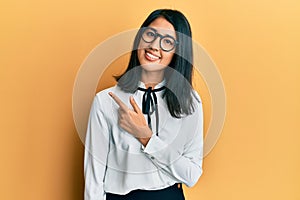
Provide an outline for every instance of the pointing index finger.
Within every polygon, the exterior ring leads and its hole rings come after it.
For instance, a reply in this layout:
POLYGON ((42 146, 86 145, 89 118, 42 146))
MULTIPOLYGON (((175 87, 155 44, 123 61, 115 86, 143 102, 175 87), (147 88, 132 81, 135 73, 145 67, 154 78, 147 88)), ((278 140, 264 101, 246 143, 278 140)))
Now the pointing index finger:
POLYGON ((109 92, 109 94, 119 106, 120 108, 124 109, 128 109, 128 106, 127 108, 126 104, 123 103, 121 99, 119 99, 119 97, 114 94, 115 93, 109 92))

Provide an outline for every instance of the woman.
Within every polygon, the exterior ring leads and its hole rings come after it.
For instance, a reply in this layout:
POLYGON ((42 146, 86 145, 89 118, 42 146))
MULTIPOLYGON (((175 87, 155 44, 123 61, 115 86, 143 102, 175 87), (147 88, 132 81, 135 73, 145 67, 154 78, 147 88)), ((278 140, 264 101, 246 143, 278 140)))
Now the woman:
POLYGON ((181 182, 190 187, 197 182, 202 173, 203 135, 203 119, 202 106, 199 95, 191 88, 192 76, 192 46, 190 25, 184 15, 180 11, 165 9, 161 9, 151 13, 142 25, 136 36, 128 67, 125 73, 116 79, 119 83, 115 86, 102 91, 97 94, 93 102, 90 114, 86 138, 86 147, 84 164, 85 170, 85 200, 145 200, 149 199, 176 200, 184 199, 181 182))

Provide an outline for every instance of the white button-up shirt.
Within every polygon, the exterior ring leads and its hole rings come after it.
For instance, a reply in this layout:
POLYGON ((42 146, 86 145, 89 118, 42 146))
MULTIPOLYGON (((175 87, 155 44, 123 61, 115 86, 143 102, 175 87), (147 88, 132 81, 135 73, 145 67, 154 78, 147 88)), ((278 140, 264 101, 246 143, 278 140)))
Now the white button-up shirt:
MULTIPOLYGON (((122 91, 117 85, 97 93, 91 107, 86 137, 84 164, 85 186, 85 200, 106 200, 106 192, 118 194, 126 194, 135 189, 153 190, 162 189, 177 183, 183 183, 189 187, 193 186, 198 180, 202 173, 203 141, 203 116, 202 105, 199 95, 197 95, 198 100, 194 99, 194 112, 190 115, 180 118, 175 118, 170 115, 165 101, 162 97, 163 91, 156 92, 158 105, 159 120, 158 137, 153 129, 153 134, 145 148, 134 136, 119 127, 118 122, 118 106, 108 93, 112 92, 118 96, 129 108, 132 108, 129 101, 129 97, 133 96, 139 107, 142 108, 142 100, 144 92, 139 90, 132 94, 122 91)), ((151 127, 155 130, 156 125, 155 113, 151 114, 151 127)), ((164 81, 154 88, 159 88, 163 86, 164 81)), ((140 87, 146 88, 144 84, 140 82, 140 87)))

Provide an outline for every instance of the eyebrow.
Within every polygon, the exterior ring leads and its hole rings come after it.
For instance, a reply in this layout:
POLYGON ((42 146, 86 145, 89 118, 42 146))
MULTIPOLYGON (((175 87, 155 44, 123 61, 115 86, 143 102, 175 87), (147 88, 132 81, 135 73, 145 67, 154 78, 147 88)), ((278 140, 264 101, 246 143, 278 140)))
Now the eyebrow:
MULTIPOLYGON (((162 35, 164 34, 159 33, 157 29, 152 27, 148 27, 155 30, 156 32, 157 33, 165 37, 166 36, 168 36, 174 38, 176 41, 176 36, 173 36, 168 34, 162 35)), ((168 29, 164 29, 162 30, 166 30, 168 29)))
POLYGON ((174 36, 167 34, 163 36, 167 36, 171 37, 175 39, 175 36, 174 36))

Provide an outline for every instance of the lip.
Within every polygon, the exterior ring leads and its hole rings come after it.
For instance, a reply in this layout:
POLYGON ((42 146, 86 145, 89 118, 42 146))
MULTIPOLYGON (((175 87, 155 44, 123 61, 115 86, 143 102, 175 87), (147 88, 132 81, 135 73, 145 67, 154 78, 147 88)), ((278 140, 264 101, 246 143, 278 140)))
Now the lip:
POLYGON ((145 50, 145 58, 150 61, 152 62, 155 61, 159 60, 161 57, 155 54, 150 51, 145 50))

